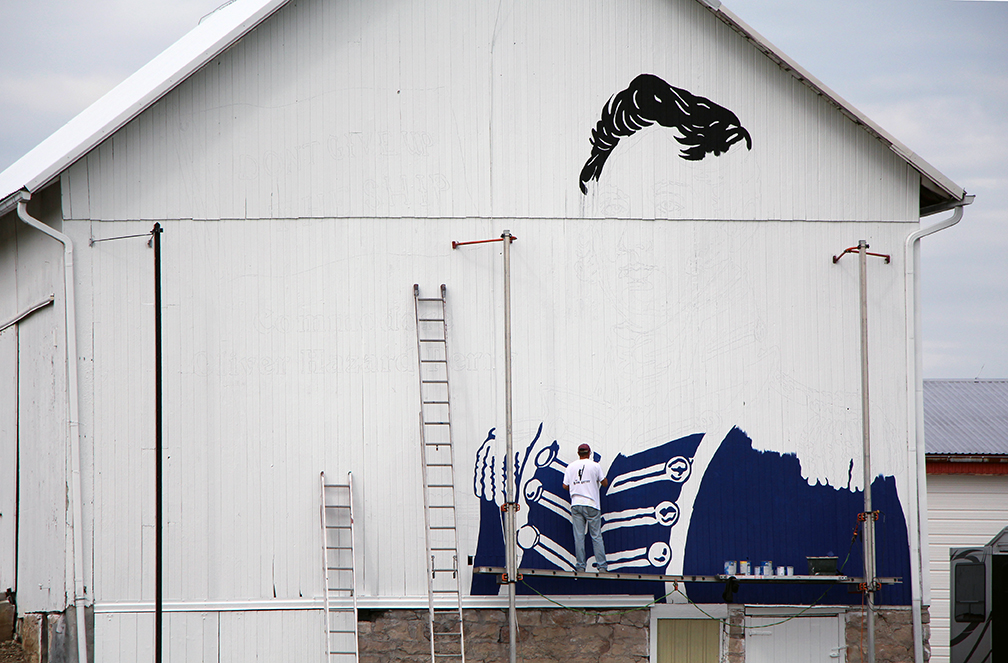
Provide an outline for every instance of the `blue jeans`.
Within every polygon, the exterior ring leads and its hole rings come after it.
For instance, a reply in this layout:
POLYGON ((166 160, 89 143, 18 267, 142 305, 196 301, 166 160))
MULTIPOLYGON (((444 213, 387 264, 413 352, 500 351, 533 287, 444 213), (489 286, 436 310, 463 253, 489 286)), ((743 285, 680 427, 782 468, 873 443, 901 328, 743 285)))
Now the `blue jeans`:
POLYGON ((573 530, 576 560, 575 571, 584 571, 586 567, 586 554, 584 537, 586 532, 586 525, 592 540, 593 550, 598 570, 607 571, 607 565, 603 541, 601 533, 601 513, 599 509, 585 505, 572 505, 571 510, 571 518, 573 530))

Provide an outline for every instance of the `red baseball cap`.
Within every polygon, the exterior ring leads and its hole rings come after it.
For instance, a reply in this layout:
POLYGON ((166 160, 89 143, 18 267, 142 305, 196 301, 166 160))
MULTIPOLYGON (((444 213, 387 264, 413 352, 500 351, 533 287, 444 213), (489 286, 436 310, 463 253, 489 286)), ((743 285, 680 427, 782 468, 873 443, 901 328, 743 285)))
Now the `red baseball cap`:
POLYGON ((578 447, 578 451, 579 453, 583 452, 587 452, 590 453, 591 450, 589 445, 587 443, 583 443, 578 447))

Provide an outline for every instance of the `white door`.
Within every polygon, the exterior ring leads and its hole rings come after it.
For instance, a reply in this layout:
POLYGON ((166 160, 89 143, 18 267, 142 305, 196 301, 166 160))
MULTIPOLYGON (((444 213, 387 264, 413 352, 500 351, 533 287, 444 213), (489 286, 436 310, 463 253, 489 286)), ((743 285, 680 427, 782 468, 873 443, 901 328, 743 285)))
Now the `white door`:
POLYGON ((17 494, 16 490, 17 470, 17 363, 16 326, 11 326, 0 333, 0 599, 6 590, 15 588, 15 550, 17 494))
POLYGON ((843 615, 789 617, 785 616, 747 616, 746 621, 747 628, 745 641, 746 663, 845 663, 846 655, 843 615))

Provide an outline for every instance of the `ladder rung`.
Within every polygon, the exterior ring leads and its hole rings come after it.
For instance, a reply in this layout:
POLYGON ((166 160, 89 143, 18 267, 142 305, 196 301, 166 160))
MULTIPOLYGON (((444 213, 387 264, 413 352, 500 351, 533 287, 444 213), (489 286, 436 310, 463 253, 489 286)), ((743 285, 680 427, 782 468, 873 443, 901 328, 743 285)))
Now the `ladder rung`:
POLYGON ((446 343, 446 339, 428 338, 419 338, 418 341, 422 343, 446 343))
POLYGON ((422 359, 421 358, 420 363, 447 363, 447 359, 430 359, 426 360, 422 359))
POLYGON ((421 380, 421 384, 448 384, 448 380, 421 380))
POLYGON ((428 484, 427 488, 454 488, 453 484, 428 484))
POLYGON ((435 530, 454 530, 457 528, 453 526, 431 526, 430 529, 435 530))
POLYGON ((348 546, 327 546, 326 549, 329 550, 352 550, 352 547, 348 546))
POLYGON ((328 570, 347 571, 352 571, 354 567, 352 567, 328 566, 328 570))
POLYGON ((443 300, 444 299, 438 297, 428 298, 416 297, 417 301, 422 302, 442 302, 443 300))
POLYGON ((431 404, 448 405, 450 401, 444 400, 421 400, 422 404, 431 404))
MULTIPOLYGON (((450 463, 429 463, 428 462, 427 467, 450 467, 453 465, 450 463)), ((447 447, 448 443, 442 443, 447 447)))
MULTIPOLYGON (((446 421, 425 421, 423 425, 450 425, 450 422, 446 421)), ((428 446, 433 445, 437 445, 439 446, 447 443, 441 442, 439 443, 428 443, 428 446)))
POLYGON ((446 319, 440 318, 418 318, 419 323, 420 322, 439 322, 444 323, 446 319))
POLYGON ((453 509, 456 507, 453 505, 431 505, 427 508, 434 509, 453 509))

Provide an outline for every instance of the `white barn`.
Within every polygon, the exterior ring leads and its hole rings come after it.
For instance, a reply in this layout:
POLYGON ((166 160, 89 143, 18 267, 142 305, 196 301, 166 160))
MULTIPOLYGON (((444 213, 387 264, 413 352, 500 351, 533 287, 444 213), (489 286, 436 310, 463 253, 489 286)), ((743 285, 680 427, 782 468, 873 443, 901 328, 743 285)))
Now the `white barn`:
MULTIPOLYGON (((414 284, 430 295, 446 284, 454 462, 462 604, 479 624, 508 603, 476 565, 499 566, 505 409, 501 244, 454 248, 451 242, 516 236, 511 252, 514 441, 524 469, 518 491, 523 566, 564 570, 573 559, 549 463, 571 461, 578 443, 591 443, 613 480, 680 458, 680 472, 608 497, 606 542, 623 568, 670 575, 719 573, 725 560, 768 560, 803 571, 807 556, 837 556, 849 576, 861 575, 860 544, 849 546, 863 491, 858 259, 832 259, 861 240, 891 259, 868 262, 872 467, 879 520, 879 575, 903 578, 877 593, 877 602, 914 625, 915 641, 900 645, 924 663, 922 619, 929 602, 919 503, 924 477, 916 287, 918 238, 960 219, 966 193, 714 1, 480 3, 415 1, 235 0, 0 175, 0 512, 17 516, 0 522, 0 589, 15 589, 18 614, 93 613, 93 624, 69 648, 103 661, 150 659, 155 645, 155 284, 150 232, 160 224, 162 255, 164 650, 170 660, 307 660, 323 656, 319 474, 354 478, 358 608, 373 611, 360 648, 375 660, 380 621, 427 608, 414 284), (660 508, 647 522, 619 524, 616 513, 660 508)), ((690 614, 687 599, 754 629, 817 602, 802 618, 825 633, 806 646, 845 651, 861 598, 841 588, 745 585, 727 609, 719 585, 639 586, 545 581, 523 585, 518 606, 549 618, 551 601, 598 610, 634 608, 671 593, 599 660, 664 660, 661 621, 690 614)), ((781 625, 771 638, 746 638, 741 627, 711 646, 756 662, 811 638, 781 625)), ((470 660, 498 656, 473 630, 470 660)))

